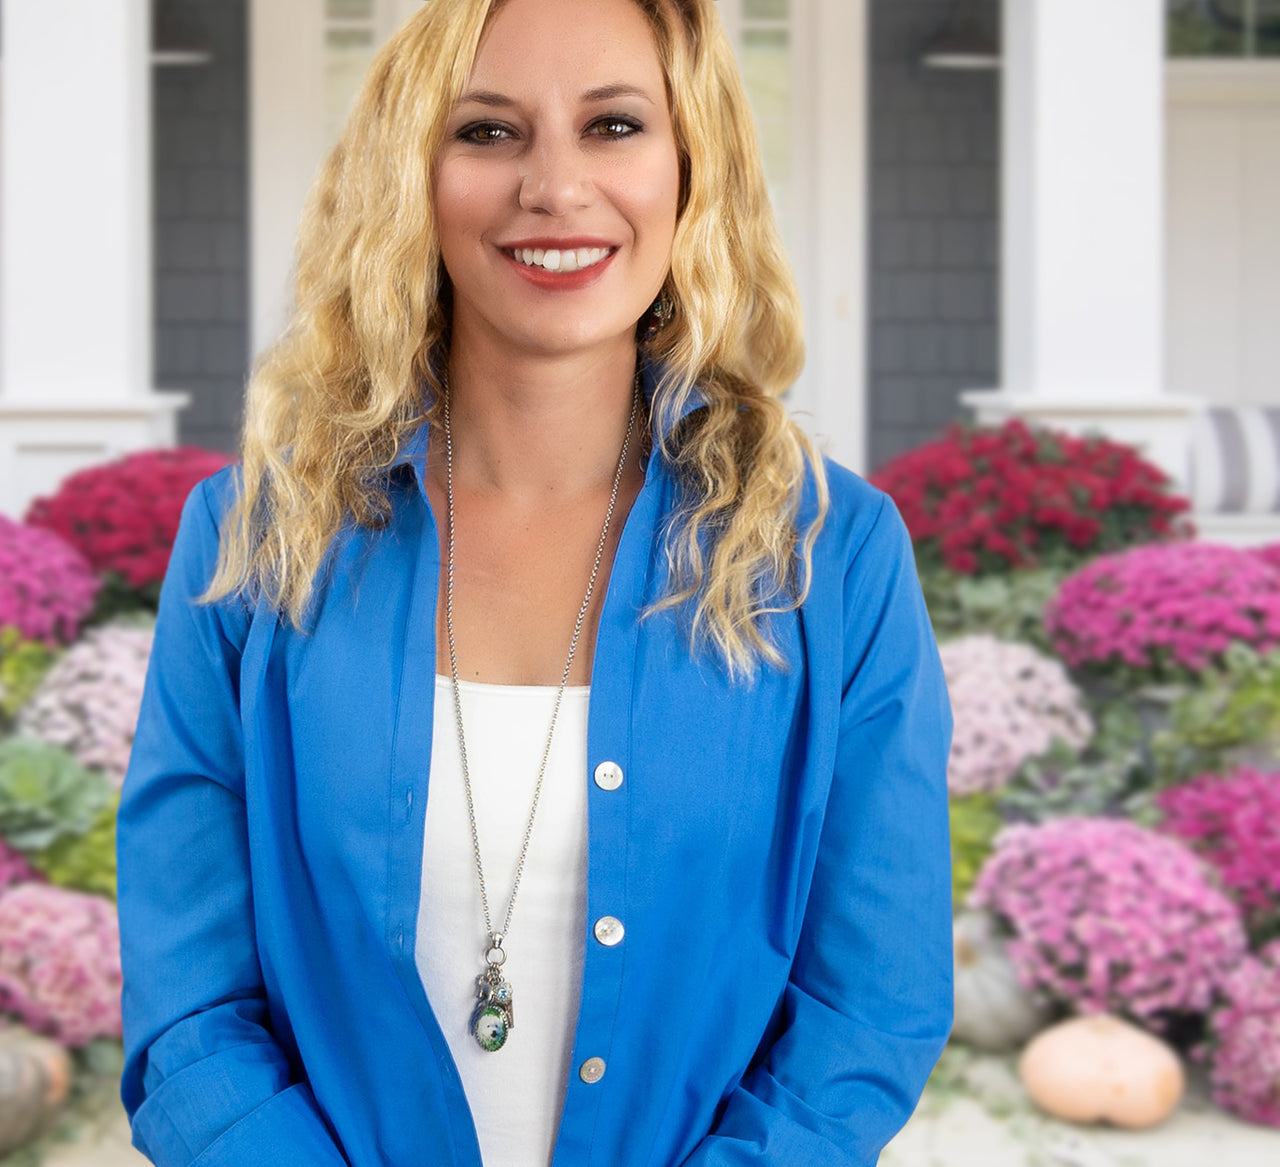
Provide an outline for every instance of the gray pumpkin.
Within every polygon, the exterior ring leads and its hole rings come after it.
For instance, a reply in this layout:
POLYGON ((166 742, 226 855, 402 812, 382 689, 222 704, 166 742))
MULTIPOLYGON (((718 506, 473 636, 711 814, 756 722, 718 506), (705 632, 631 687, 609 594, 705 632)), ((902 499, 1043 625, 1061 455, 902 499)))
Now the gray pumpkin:
POLYGON ((73 1071, 70 1057, 58 1042, 34 1034, 17 1024, 0 1028, 0 1153, 5 1153, 23 1145, 42 1132, 59 1109, 69 1093, 73 1071))
POLYGON ((1019 985, 1015 969, 992 916, 987 912, 971 911, 956 915, 953 925, 955 956, 955 1020, 951 1036, 956 1040, 990 1052, 1002 1052, 1019 1047, 1050 1022, 1053 1015, 1052 1003, 1041 995, 1030 993, 1019 985))

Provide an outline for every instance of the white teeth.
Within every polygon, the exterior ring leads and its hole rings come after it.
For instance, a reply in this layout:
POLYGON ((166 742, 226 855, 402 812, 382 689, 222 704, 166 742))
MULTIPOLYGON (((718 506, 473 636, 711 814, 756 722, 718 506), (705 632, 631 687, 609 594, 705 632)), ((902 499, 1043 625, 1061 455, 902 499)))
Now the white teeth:
POLYGON ((593 266, 600 262, 610 254, 610 248, 581 248, 574 250, 568 249, 564 250, 518 249, 512 252, 515 258, 527 266, 538 266, 548 271, 569 273, 593 266))

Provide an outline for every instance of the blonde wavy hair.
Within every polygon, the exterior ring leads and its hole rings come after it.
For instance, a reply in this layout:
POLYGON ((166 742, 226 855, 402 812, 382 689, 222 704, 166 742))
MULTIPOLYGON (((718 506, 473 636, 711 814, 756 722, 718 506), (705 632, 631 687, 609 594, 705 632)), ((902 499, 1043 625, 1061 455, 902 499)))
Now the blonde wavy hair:
MULTIPOLYGON (((297 240, 295 308, 287 328, 255 364, 247 390, 241 485, 222 527, 217 571, 201 601, 261 593, 300 630, 328 547, 346 523, 379 529, 391 516, 385 470, 424 415, 436 426, 443 389, 436 372, 447 355, 450 287, 442 264, 432 203, 433 167, 452 107, 465 88, 485 27, 503 0, 427 0, 380 51, 362 85, 343 133, 310 190, 297 240)), ((751 674, 761 660, 784 665, 769 630, 770 615, 797 607, 809 589, 813 545, 828 502, 822 462, 780 400, 804 364, 799 299, 769 203, 756 136, 735 60, 711 0, 633 0, 650 21, 665 76, 681 165, 682 191, 666 294, 674 309, 661 330, 638 341, 663 370, 651 404, 661 448, 681 485, 679 506, 663 532, 671 585, 653 610, 684 610, 694 644, 711 643, 734 675, 751 674), (800 498, 808 475, 816 484, 816 511, 799 530, 800 498), (685 416, 692 397, 704 406, 685 416)))

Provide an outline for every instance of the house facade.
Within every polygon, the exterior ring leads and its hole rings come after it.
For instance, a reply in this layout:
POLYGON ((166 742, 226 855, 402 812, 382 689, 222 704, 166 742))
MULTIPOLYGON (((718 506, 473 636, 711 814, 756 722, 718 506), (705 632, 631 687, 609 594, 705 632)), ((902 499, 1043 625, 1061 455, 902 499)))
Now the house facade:
MULTIPOLYGON (((1258 539, 1273 531, 1280 439, 1280 201, 1280 1, 1268 0, 718 0, 751 93, 776 208, 805 302, 809 361, 790 403, 833 456, 864 472, 967 414, 991 421, 1014 415, 1138 441, 1183 484, 1246 502, 1214 529, 1230 538, 1258 539)), ((154 0, 4 0, 0 139, 0 511, 17 514, 71 470, 142 446, 179 442, 234 450, 245 379, 252 361, 286 320, 293 239, 302 200, 374 52, 422 0, 154 0)))

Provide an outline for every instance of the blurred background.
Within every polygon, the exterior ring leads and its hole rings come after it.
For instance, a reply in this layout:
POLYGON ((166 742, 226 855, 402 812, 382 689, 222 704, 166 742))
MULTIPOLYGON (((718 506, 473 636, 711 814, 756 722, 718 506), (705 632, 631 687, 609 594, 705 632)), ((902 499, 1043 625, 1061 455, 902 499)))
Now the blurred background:
MULTIPOLYGON (((957 1030, 916 1117, 886 1155, 896 1163, 1197 1163, 1213 1154, 1237 1167, 1280 1160, 1280 391, 1280 0, 718 0, 756 113, 771 192, 804 300, 809 358, 790 404, 827 451, 890 492, 911 529, 957 712, 951 783, 957 914, 957 1030), (1124 1073, 1091 1093, 1078 1072, 1119 1061, 1124 1073), (1155 1099, 1142 1113, 1114 1109, 1118 1097, 1155 1099), (1070 1027, 1101 1012, 1117 1031, 1070 1027)), ((246 374, 287 320, 294 234, 303 200, 374 54, 421 0, 0 0, 0 885, 0 1007, 15 1023, 0 1035, 28 1069, 23 1121, 0 1133, 11 1163, 136 1163, 114 1092, 119 1060, 113 817, 149 649, 151 616, 181 503, 193 484, 235 455, 246 374), (79 987, 50 1001, 35 968, 60 967, 79 987)))

